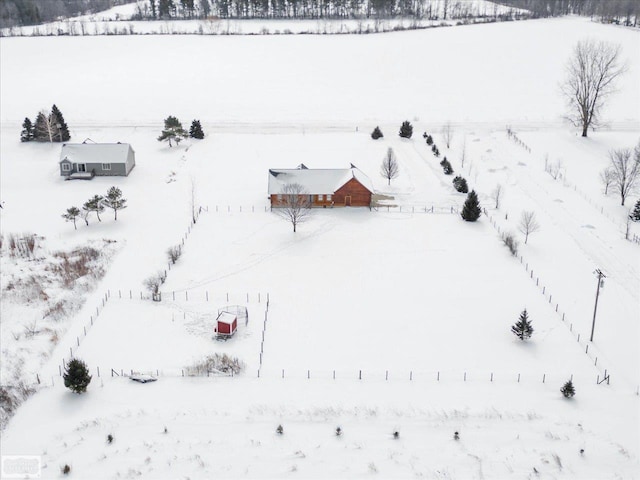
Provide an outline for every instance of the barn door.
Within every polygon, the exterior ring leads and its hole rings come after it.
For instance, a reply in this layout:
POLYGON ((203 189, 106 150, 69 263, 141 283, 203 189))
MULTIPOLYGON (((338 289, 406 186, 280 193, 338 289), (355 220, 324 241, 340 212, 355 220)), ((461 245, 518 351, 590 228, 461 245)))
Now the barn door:
POLYGON ((351 206, 351 196, 345 196, 345 206, 351 206))

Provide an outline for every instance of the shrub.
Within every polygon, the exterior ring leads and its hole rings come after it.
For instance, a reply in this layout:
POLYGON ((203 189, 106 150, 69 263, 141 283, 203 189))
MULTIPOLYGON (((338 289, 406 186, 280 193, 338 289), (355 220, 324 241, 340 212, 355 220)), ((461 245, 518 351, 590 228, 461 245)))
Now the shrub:
POLYGON ((453 184, 456 191, 463 193, 468 193, 468 188, 467 181, 463 177, 457 176, 453 179, 453 184))
POLYGON ((399 133, 399 136, 403 138, 411 138, 413 131, 413 127, 409 121, 404 121, 401 126, 399 133))
MULTIPOLYGON (((440 164, 442 166, 444 174, 448 175, 452 174, 454 171, 449 161, 444 157, 440 164)), ((466 185, 466 180, 465 183, 466 185)))
POLYGON ((510 251, 513 256, 517 256, 518 252, 518 248, 519 244, 515 238, 512 233, 508 233, 504 235, 503 235, 502 239, 504 244, 508 247, 510 251))
POLYGON ((226 354, 215 353, 206 357, 201 361, 194 364, 186 368, 187 375, 192 376, 204 375, 211 372, 214 373, 237 374, 241 372, 244 368, 244 363, 236 357, 232 357, 226 354))
POLYGON ((167 255, 172 264, 175 264, 181 255, 182 251, 181 252, 181 248, 180 244, 175 246, 171 247, 167 250, 167 255))
POLYGON ((65 464, 62 468, 61 466, 61 471, 64 475, 68 475, 71 471, 71 467, 67 464, 65 464))
POLYGON ((632 221, 636 222, 640 221, 640 200, 639 198, 635 205, 633 210, 629 216, 632 221))
POLYGON ((565 398, 570 398, 574 396, 575 394, 575 389, 571 380, 568 380, 563 386, 560 390, 565 398))
POLYGON ((371 134, 371 138, 375 140, 380 139, 378 138, 383 138, 383 134, 378 126, 377 125, 371 134))

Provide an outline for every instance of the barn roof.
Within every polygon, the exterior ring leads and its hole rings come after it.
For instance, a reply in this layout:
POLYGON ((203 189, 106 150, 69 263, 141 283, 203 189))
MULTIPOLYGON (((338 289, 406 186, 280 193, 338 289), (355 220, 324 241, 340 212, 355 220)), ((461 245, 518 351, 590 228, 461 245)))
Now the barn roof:
POLYGON ((126 163, 129 153, 132 149, 130 145, 126 143, 82 143, 78 144, 66 143, 62 145, 60 158, 60 162, 67 160, 73 163, 126 163))
POLYGON ((295 183, 302 185, 309 194, 332 194, 349 181, 354 178, 366 188, 373 193, 373 186, 369 178, 356 167, 352 164, 350 168, 344 169, 311 169, 302 164, 298 168, 292 169, 269 169, 268 194, 280 194, 285 185, 295 183))
POLYGON ((218 315, 217 320, 217 322, 226 324, 230 325, 234 324, 232 323, 237 320, 237 316, 231 313, 227 312, 222 312, 218 315))

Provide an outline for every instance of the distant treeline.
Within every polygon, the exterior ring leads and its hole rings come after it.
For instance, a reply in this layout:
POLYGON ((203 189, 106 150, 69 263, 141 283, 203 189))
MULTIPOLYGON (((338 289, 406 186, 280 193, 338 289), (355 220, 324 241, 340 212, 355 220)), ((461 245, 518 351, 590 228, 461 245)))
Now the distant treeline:
POLYGON ((476 17, 497 17, 502 9, 498 4, 472 2, 468 0, 150 0, 138 8, 135 19, 152 19, 229 18, 272 18, 311 19, 390 18, 398 17, 439 20, 457 19, 476 17))
POLYGON ((575 14, 592 17, 596 18, 606 23, 613 23, 637 26, 638 18, 640 15, 640 0, 493 0, 506 6, 515 7, 525 9, 530 11, 534 17, 551 17, 571 14, 575 14))
POLYGON ((0 0, 0 28, 16 26, 35 25, 50 22, 59 18, 67 18, 89 13, 102 11, 118 5, 132 3, 136 0, 0 0))
MULTIPOLYGON (((133 20, 209 19, 256 18, 327 19, 409 17, 419 19, 444 20, 477 17, 508 17, 521 18, 531 16, 536 18, 576 14, 594 17, 602 21, 636 26, 640 10, 640 0, 494 0, 494 4, 473 2, 469 0, 148 0, 137 5, 133 20), (516 14, 517 9, 526 9, 531 14, 516 14), (498 4, 513 8, 507 14, 498 4)), ((0 0, 0 27, 33 25, 103 10, 136 0, 0 0)))

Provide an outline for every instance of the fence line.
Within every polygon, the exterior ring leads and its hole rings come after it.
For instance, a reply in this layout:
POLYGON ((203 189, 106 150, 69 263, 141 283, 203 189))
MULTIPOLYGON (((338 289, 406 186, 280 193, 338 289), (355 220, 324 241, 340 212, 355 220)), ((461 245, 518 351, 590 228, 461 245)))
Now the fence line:
MULTIPOLYGON (((388 370, 367 370, 363 369, 353 370, 335 370, 289 369, 269 370, 257 369, 257 376, 248 371, 240 373, 217 371, 208 371, 196 372, 183 368, 153 369, 111 368, 105 369, 98 366, 90 368, 90 373, 97 378, 129 378, 141 375, 146 375, 156 378, 206 377, 211 378, 237 378, 283 379, 330 380, 364 382, 370 381, 381 382, 394 382, 399 381, 403 382, 460 383, 472 383, 529 384, 533 383, 546 384, 550 383, 563 384, 567 381, 610 385, 610 374, 605 370, 603 374, 581 374, 575 375, 568 372, 505 372, 500 370, 492 371, 456 371, 388 370)), ((52 383, 56 376, 52 376, 52 383)), ((41 377, 37 376, 39 382, 41 377)))
MULTIPOLYGON (((533 266, 532 268, 521 254, 518 258, 520 263, 528 274, 529 278, 534 281, 536 286, 551 306, 555 306, 554 310, 556 314, 574 336, 580 345, 581 333, 573 329, 573 323, 569 322, 566 316, 566 312, 560 311, 560 306, 558 302, 553 303, 553 295, 548 290, 545 284, 540 281, 540 277, 534 274, 533 266)), ((598 365, 598 356, 593 353, 594 347, 589 355, 589 346, 593 344, 584 340, 587 336, 583 336, 584 352, 593 363, 596 368, 603 369, 602 364, 598 365)), ((483 213, 489 218, 490 223, 502 238, 504 234, 497 222, 484 208, 483 213)), ((608 378, 607 369, 604 369, 604 377, 608 378)))

